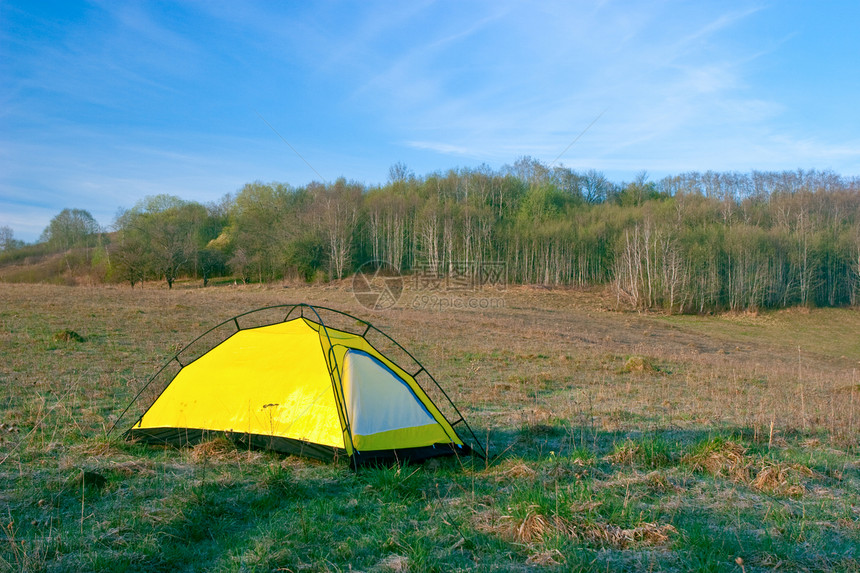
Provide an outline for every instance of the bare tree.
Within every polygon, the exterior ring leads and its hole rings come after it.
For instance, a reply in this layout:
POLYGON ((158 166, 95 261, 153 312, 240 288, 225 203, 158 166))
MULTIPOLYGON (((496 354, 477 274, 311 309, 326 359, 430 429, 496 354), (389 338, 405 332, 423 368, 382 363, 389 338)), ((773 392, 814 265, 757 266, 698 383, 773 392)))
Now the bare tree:
POLYGON ((0 226, 0 252, 5 251, 9 251, 20 247, 22 243, 14 239, 14 234, 12 228, 4 225, 5 226, 0 226))
POLYGON ((593 169, 587 171, 581 179, 583 196, 586 202, 594 204, 605 201, 611 186, 604 174, 593 169))
POLYGON ((348 182, 341 177, 331 186, 323 189, 317 199, 321 206, 324 232, 328 240, 329 250, 330 276, 339 279, 343 277, 352 258, 358 213, 362 195, 362 188, 357 184, 348 182))
POLYGON ((408 168, 404 162, 397 162, 389 167, 389 181, 392 183, 402 183, 414 177, 414 173, 410 170, 408 168))

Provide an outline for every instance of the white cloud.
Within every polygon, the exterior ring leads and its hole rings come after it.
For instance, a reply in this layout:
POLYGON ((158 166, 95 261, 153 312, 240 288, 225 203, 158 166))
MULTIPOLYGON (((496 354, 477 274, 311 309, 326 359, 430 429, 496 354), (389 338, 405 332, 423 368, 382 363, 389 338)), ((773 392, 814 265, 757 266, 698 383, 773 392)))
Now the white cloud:
POLYGON ((442 143, 426 141, 406 141, 404 144, 417 149, 430 150, 439 153, 449 155, 457 155, 471 157, 480 157, 480 153, 477 153, 476 150, 465 147, 453 145, 446 143, 442 143))

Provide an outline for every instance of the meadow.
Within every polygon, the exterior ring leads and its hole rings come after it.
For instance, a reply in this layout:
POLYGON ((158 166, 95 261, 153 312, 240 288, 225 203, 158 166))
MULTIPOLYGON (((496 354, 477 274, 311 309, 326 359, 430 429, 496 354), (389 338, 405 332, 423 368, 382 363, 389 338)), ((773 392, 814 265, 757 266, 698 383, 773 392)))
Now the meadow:
POLYGON ((456 293, 461 298, 492 296, 499 303, 485 309, 420 304, 429 300, 407 289, 399 307, 374 313, 361 307, 346 286, 209 286, 178 282, 173 289, 150 283, 135 288, 0 284, 0 571, 576 571, 859 571, 860 559, 860 316, 854 309, 805 309, 695 316, 621 312, 603 290, 510 288, 501 293, 456 293), (482 441, 487 457, 439 458, 422 464, 352 470, 344 462, 328 463, 238 448, 223 438, 179 450, 125 442, 118 431, 107 431, 135 394, 169 357, 204 330, 242 311, 289 302, 307 302, 341 309, 371 321, 409 349, 448 391, 482 441))

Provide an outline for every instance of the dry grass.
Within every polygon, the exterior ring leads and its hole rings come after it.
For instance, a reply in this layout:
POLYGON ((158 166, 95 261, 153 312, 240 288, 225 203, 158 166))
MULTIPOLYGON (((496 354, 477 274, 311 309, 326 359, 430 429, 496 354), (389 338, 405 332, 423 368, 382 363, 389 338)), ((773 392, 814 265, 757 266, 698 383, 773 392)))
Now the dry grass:
POLYGON ((531 565, 545 567, 557 567, 565 562, 565 557, 557 548, 552 550, 540 551, 529 556, 526 561, 526 565, 531 565))
POLYGON ((523 462, 514 460, 505 461, 500 468, 500 474, 498 478, 500 480, 533 480, 538 476, 537 471, 533 469, 523 462))
POLYGON ((215 462, 228 462, 251 461, 260 459, 261 455, 259 451, 251 450, 237 448, 236 444, 224 437, 217 437, 197 444, 190 448, 189 456, 192 461, 196 463, 215 462))
POLYGON ((806 491, 804 480, 813 476, 814 472, 809 468, 801 464, 793 463, 764 462, 758 470, 755 476, 750 483, 751 487, 763 491, 782 495, 795 496, 803 495, 806 491))
POLYGON ((615 525, 605 524, 594 525, 587 528, 583 538, 593 543, 620 549, 624 549, 633 546, 653 546, 666 544, 677 533, 677 529, 670 524, 660 524, 643 522, 632 528, 623 528, 615 525))
POLYGON ((104 440, 90 440, 71 446, 70 451, 75 454, 91 458, 112 458, 125 456, 125 453, 114 443, 104 440))
MULTIPOLYGON (((860 333, 860 315, 851 309, 716 317, 680 317, 612 312, 601 292, 509 288, 503 308, 447 310, 400 307, 382 312, 366 312, 345 289, 288 285, 174 289, 0 285, 0 484, 0 511, 7 540, 0 551, 0 570, 299 570, 516 570, 545 568, 643 570, 729 570, 743 545, 746 570, 857 570, 850 551, 860 544, 860 463, 860 377, 854 333, 860 333), (256 307, 301 301, 339 308, 370 320, 413 352, 446 389, 482 440, 489 439, 490 461, 446 460, 407 469, 349 472, 342 466, 240 449, 220 438, 178 452, 126 443, 105 434, 123 407, 174 351, 223 319, 256 307), (73 487, 82 470, 106 477, 101 487, 73 487), (55 339, 54 334, 68 330, 87 335, 85 343, 55 339)), ((152 388, 117 428, 127 428, 158 390, 152 388)))
POLYGON ((145 461, 129 460, 130 461, 112 463, 105 467, 116 473, 125 477, 130 477, 138 475, 151 476, 156 474, 154 465, 145 461))
MULTIPOLYGON (((790 328, 780 319, 755 325, 763 336, 739 344, 725 342, 726 330, 735 327, 741 335, 747 324, 729 320, 714 338, 698 331, 702 319, 609 313, 600 310, 600 297, 576 291, 546 291, 516 287, 505 293, 506 309, 448 311, 400 309, 368 314, 345 291, 298 288, 286 289, 250 287, 181 290, 108 288, 70 289, 37 285, 28 287, 0 286, 11 308, 32 309, 52 333, 66 329, 89 332, 91 323, 97 336, 120 334, 127 342, 143 338, 153 351, 146 359, 156 362, 209 326, 233 314, 264 305, 300 300, 333 305, 369 318, 411 348, 427 349, 421 357, 434 363, 433 375, 453 381, 457 394, 469 403, 508 408, 498 416, 508 416, 512 406, 527 405, 563 417, 565 404, 535 394, 535 385, 555 387, 572 385, 587 391, 588 406, 600 425, 610 421, 612 411, 620 407, 633 414, 647 416, 659 415, 681 425, 702 420, 748 425, 751 420, 767 435, 772 418, 778 431, 786 426, 802 426, 804 419, 795 415, 802 384, 807 427, 823 423, 844 429, 850 420, 850 396, 834 395, 834 390, 855 387, 860 381, 859 375, 852 382, 852 369, 817 353, 818 345, 811 339, 808 352, 801 341, 800 372, 796 346, 790 359, 759 339, 775 339, 790 328), (628 391, 626 378, 617 379, 626 362, 616 353, 642 358, 642 375, 628 391), (652 379, 646 374, 655 363, 684 363, 667 375, 652 379), (69 316, 89 317, 72 325, 63 319, 62 307, 70 307, 69 316), (429 345, 424 332, 445 332, 429 345), (452 363, 444 358, 460 355, 468 358, 452 363), (163 333, 158 339, 151 339, 154 332, 163 333)), ((860 396, 858 392, 853 429, 860 427, 860 396)), ((120 365, 128 368, 130 356, 120 365)))
POLYGON ((635 355, 627 359, 620 371, 623 373, 631 373, 635 372, 642 373, 647 373, 656 372, 657 370, 650 360, 642 356, 635 355))
POLYGON ((813 470, 803 464, 784 462, 778 462, 747 455, 748 449, 731 441, 717 441, 706 444, 697 452, 688 456, 684 460, 693 470, 703 472, 715 476, 727 478, 735 482, 748 485, 756 490, 780 495, 799 496, 807 492, 803 481, 814 476, 813 470))
POLYGON ((536 544, 548 537, 563 537, 607 548, 624 549, 634 546, 652 546, 666 544, 677 531, 671 524, 659 524, 640 521, 636 526, 627 528, 608 523, 583 521, 554 515, 545 515, 539 506, 533 505, 526 508, 525 516, 502 515, 497 518, 486 513, 476 515, 475 522, 479 530, 499 536, 504 539, 525 544, 536 544))
POLYGON ((606 456, 606 459, 612 463, 626 465, 631 465, 641 456, 642 450, 642 445, 631 441, 627 441, 627 442, 617 447, 614 452, 606 456))
POLYGON ((747 448, 731 441, 717 441, 705 445, 700 451, 686 457, 685 461, 696 471, 704 472, 714 476, 725 477, 737 481, 747 483, 750 478, 750 472, 753 462, 746 456, 747 448))
POLYGON ((58 332, 53 335, 53 340, 60 342, 84 342, 87 340, 75 331, 66 329, 58 332))
POLYGON ((394 573, 404 573, 410 570, 409 559, 407 556, 393 554, 386 557, 378 563, 378 567, 384 571, 390 571, 394 573))

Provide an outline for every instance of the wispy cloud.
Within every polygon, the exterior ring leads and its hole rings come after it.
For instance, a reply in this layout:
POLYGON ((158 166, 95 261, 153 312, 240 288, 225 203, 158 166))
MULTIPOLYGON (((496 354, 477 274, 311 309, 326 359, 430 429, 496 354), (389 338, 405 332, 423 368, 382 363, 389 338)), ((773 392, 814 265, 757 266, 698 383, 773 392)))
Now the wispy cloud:
POLYGON ((470 149, 466 147, 453 145, 447 143, 443 143, 427 141, 407 141, 403 144, 417 149, 428 150, 447 155, 454 155, 477 158, 484 153, 475 149, 470 149))
MULTIPOLYGON (((464 114, 451 114, 440 105, 423 115, 425 123, 434 123, 437 132, 447 131, 450 139, 435 139, 437 150, 474 149, 472 145, 464 145, 464 141, 477 141, 489 158, 518 147, 522 153, 546 157, 546 148, 560 149, 602 106, 609 105, 611 112, 571 154, 600 162, 620 153, 626 153, 630 159, 612 159, 613 168, 631 171, 642 167, 643 159, 662 149, 675 150, 674 140, 682 137, 692 149, 682 155, 689 159, 697 145, 688 142, 711 137, 726 140, 726 132, 734 131, 738 137, 732 146, 743 148, 743 137, 754 132, 754 127, 776 117, 783 109, 777 102, 763 100, 746 92, 745 66, 749 61, 737 48, 723 49, 714 37, 758 12, 757 8, 718 16, 678 42, 668 33, 662 41, 659 27, 651 30, 651 38, 646 42, 637 37, 646 32, 625 20, 617 29, 619 44, 630 43, 630 51, 596 53, 586 48, 592 37, 607 33, 615 24, 612 18, 576 44, 584 49, 581 59, 595 59, 592 65, 580 61, 571 67, 559 59, 537 65, 546 74, 556 73, 560 76, 556 90, 538 92, 543 97, 524 106, 484 109, 478 100, 459 105, 464 114), (709 39, 707 50, 696 48, 709 39), (565 78, 565 67, 573 68, 565 78), (698 137, 691 133, 700 130, 698 137)), ((685 161, 703 166, 716 162, 725 163, 713 153, 731 155, 730 151, 703 145, 709 155, 685 161)))
POLYGON ((402 139, 411 147, 472 158, 477 155, 494 159, 514 149, 532 155, 563 147, 600 108, 610 103, 615 110, 624 110, 613 123, 624 131, 614 138, 628 147, 632 141, 645 141, 671 131, 674 125, 694 119, 709 102, 701 100, 703 94, 718 99, 739 85, 737 66, 726 60, 704 62, 695 55, 695 45, 754 13, 755 9, 718 15, 678 41, 672 36, 661 42, 651 20, 631 18, 628 10, 607 11, 606 7, 598 14, 570 8, 547 23, 522 10, 508 10, 435 43, 417 43, 361 85, 352 97, 384 98, 391 120, 416 137, 402 139), (452 71, 435 58, 440 48, 478 33, 490 23, 498 24, 493 38, 497 58, 505 63, 494 69, 493 62, 463 50, 460 65, 488 75, 486 84, 479 83, 459 89, 451 86, 452 71), (650 27, 652 41, 643 44, 641 38, 650 27), (546 24, 538 35, 531 35, 536 23, 546 24), (516 45, 522 37, 533 41, 535 45, 516 45), (614 50, 603 50, 609 45, 617 46, 614 50), (616 49, 629 44, 628 51, 616 49))
POLYGON ((721 14, 697 29, 692 33, 682 38, 681 44, 690 44, 710 37, 722 31, 760 11, 765 7, 762 5, 754 5, 741 10, 736 10, 721 14))

